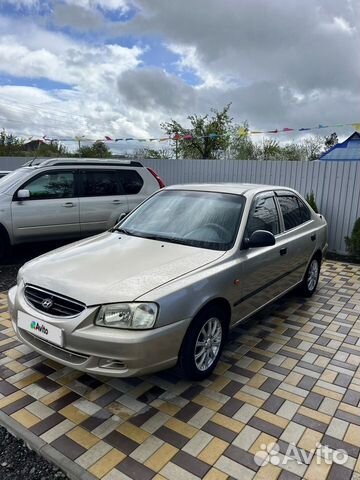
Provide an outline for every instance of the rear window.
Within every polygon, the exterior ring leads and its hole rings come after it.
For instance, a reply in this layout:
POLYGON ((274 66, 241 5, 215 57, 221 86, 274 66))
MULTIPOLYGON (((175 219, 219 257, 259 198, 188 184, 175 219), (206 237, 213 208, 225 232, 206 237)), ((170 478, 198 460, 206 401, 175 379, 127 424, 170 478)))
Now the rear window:
POLYGON ((122 193, 121 188, 116 170, 110 171, 94 170, 90 170, 82 173, 82 179, 83 195, 87 197, 102 196, 120 195, 122 193))
POLYGON ((303 202, 302 202, 295 196, 290 195, 286 196, 281 195, 277 197, 280 205, 284 221, 285 230, 289 230, 298 226, 307 221, 311 219, 310 213, 308 209, 303 202))
POLYGON ((144 182, 142 178, 136 170, 124 170, 120 169, 122 170, 118 170, 123 188, 125 193, 129 195, 135 194, 139 193, 143 186, 144 182))

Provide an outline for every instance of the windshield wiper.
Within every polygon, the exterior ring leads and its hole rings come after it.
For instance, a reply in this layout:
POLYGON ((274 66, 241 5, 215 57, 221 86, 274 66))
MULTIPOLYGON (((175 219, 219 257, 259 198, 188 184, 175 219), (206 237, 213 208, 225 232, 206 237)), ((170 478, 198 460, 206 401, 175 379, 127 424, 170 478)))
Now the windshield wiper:
POLYGON ((129 236, 137 236, 136 234, 124 228, 120 227, 119 228, 115 228, 111 231, 116 232, 122 233, 129 236))
POLYGON ((182 244, 186 245, 189 243, 185 240, 174 237, 169 237, 160 235, 152 234, 139 234, 139 237, 148 239, 162 241, 172 243, 182 244))

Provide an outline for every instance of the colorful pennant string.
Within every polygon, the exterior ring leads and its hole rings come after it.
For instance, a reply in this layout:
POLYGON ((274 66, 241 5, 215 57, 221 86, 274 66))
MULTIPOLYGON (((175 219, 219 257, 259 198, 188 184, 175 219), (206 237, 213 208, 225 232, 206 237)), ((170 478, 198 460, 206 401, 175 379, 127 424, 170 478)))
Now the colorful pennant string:
MULTIPOLYGON (((108 135, 104 135, 104 137, 95 139, 89 138, 84 135, 77 135, 73 137, 63 138, 50 138, 46 135, 40 136, 33 135, 33 136, 24 135, 27 142, 37 140, 53 142, 53 141, 64 142, 74 141, 81 142, 129 142, 133 141, 142 142, 155 142, 176 141, 208 138, 213 140, 221 137, 225 138, 237 136, 230 132, 226 133, 221 135, 214 133, 210 133, 204 136, 195 136, 189 133, 182 135, 178 133, 164 137, 138 138, 128 137, 114 138, 108 135)), ((318 124, 318 126, 310 127, 303 127, 296 129, 288 127, 285 127, 281 129, 263 130, 249 130, 243 126, 238 128, 237 134, 240 138, 250 135, 268 134, 273 135, 292 132, 304 132, 319 129, 347 127, 351 126, 356 131, 360 132, 360 122, 356 123, 328 125, 318 124)))

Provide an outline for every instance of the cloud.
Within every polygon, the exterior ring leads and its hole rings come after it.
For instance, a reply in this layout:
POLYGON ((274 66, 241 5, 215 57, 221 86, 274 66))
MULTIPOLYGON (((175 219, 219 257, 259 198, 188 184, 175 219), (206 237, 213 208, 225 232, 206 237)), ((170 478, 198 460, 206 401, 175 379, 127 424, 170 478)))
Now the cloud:
POLYGON ((70 27, 80 31, 98 30, 101 29, 104 24, 104 18, 100 11, 90 9, 80 5, 56 4, 54 7, 53 16, 53 20, 57 26, 64 27, 70 27))
MULTIPOLYGON (((305 1, 299 8, 299 2, 294 0, 288 2, 259 0, 255 3, 250 0, 245 0, 240 3, 234 0, 219 2, 215 0, 206 0, 174 2, 135 0, 141 13, 125 26, 119 26, 118 31, 132 32, 133 34, 162 35, 173 48, 181 53, 183 63, 192 68, 199 74, 205 71, 204 82, 210 74, 222 83, 224 76, 242 83, 261 81, 273 81, 283 84, 293 84, 304 90, 334 86, 341 88, 353 87, 360 82, 360 57, 356 54, 360 41, 357 18, 346 5, 338 3, 336 13, 332 16, 326 8, 326 2, 318 1, 305 1), (328 28, 333 24, 337 28, 328 28)), ((348 4, 355 5, 355 1, 348 4)))
POLYGON ((21 122, 19 102, 24 104, 23 128, 47 129, 57 133, 80 132, 96 135, 105 133, 118 136, 157 136, 160 132, 159 123, 173 118, 185 122, 188 114, 205 114, 213 107, 220 109, 231 101, 231 114, 237 122, 248 120, 253 128, 301 127, 321 123, 347 123, 359 121, 360 101, 360 58, 358 54, 360 5, 357 0, 305 0, 300 4, 298 0, 279 1, 254 0, 205 0, 174 2, 166 0, 71 0, 55 1, 31 0, 7 0, 1 3, 27 10, 17 15, 0 16, 0 73, 10 76, 15 85, 0 89, 0 96, 14 99, 13 107, 0 103, 3 122, 21 122), (172 53, 160 69, 143 62, 157 55, 156 43, 172 53), (45 91, 39 87, 39 78, 66 84, 68 88, 45 91), (29 105, 35 99, 39 103, 36 119, 29 116, 29 105), (27 87, 16 87, 16 78, 25 79, 35 83, 27 87), (198 80, 195 85, 186 82, 187 74, 195 76, 198 80))
POLYGON ((182 113, 191 105, 193 105, 196 98, 196 93, 192 87, 187 85, 175 76, 167 73, 159 69, 144 68, 136 70, 129 70, 118 78, 118 88, 120 94, 127 104, 144 111, 164 111, 167 115, 171 113, 175 114, 182 113))

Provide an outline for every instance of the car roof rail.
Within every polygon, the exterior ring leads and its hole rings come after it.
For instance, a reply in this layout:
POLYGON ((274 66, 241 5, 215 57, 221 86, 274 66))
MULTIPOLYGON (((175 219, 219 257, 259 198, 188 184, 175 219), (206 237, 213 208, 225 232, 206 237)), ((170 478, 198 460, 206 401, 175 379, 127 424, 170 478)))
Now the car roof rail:
POLYGON ((100 158, 52 158, 43 160, 39 159, 35 163, 30 164, 37 167, 52 166, 56 166, 77 165, 75 166, 84 165, 99 165, 122 166, 143 167, 143 165, 138 161, 124 159, 108 158, 104 159, 100 158))

